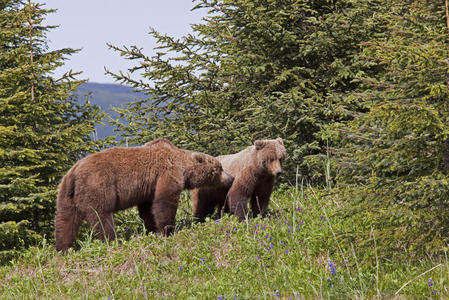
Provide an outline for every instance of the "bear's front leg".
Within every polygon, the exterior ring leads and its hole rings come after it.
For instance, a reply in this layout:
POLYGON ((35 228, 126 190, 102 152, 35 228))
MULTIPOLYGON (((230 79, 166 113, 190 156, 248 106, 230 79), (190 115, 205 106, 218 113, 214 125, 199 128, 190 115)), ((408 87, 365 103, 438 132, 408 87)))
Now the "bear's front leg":
POLYGON ((146 232, 148 233, 151 232, 156 232, 156 227, 153 215, 152 209, 152 205, 151 201, 150 201, 139 204, 138 207, 139 217, 143 220, 146 232))
POLYGON ((153 202, 152 209, 156 231, 166 236, 170 235, 174 230, 174 226, 177 209, 180 195, 182 191, 182 187, 179 186, 172 182, 170 183, 161 180, 157 183, 153 202))
POLYGON ((249 192, 241 185, 234 183, 229 191, 227 195, 226 201, 227 201, 230 212, 238 216, 240 221, 245 220, 248 212, 248 204, 247 204, 249 196, 249 192))
POLYGON ((274 184, 274 177, 260 180, 253 193, 251 197, 251 201, 250 201, 252 213, 253 213, 253 217, 260 215, 263 217, 265 216, 274 184))

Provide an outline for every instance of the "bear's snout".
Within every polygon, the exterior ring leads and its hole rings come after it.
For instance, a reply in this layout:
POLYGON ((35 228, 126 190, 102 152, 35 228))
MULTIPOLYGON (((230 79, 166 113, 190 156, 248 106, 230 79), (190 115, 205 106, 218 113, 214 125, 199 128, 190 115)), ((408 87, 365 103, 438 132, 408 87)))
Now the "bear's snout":
POLYGON ((221 175, 221 181, 224 186, 229 187, 231 186, 234 180, 234 177, 223 171, 221 175))

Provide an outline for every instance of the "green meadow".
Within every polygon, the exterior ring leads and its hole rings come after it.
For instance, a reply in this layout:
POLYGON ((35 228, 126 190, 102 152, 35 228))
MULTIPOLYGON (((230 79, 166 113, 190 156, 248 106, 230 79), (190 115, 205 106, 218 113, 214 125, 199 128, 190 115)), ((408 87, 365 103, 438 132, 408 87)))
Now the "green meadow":
POLYGON ((398 254, 397 259, 387 259, 381 255, 381 249, 376 249, 376 236, 372 235, 372 259, 364 259, 356 246, 341 242, 340 236, 345 230, 345 221, 333 214, 340 205, 324 193, 310 188, 305 190, 282 185, 272 196, 269 213, 266 218, 249 218, 244 222, 239 222, 235 216, 226 215, 221 218, 216 215, 202 223, 191 219, 191 204, 188 194, 183 194, 177 216, 177 229, 174 235, 167 238, 144 232, 143 226, 138 220, 136 211, 132 210, 117 214, 117 239, 109 243, 103 243, 93 238, 91 230, 86 226, 77 240, 77 245, 65 255, 56 252, 53 245, 44 240, 41 245, 31 248, 10 264, 0 268, 0 299, 154 299, 158 298, 181 299, 444 299, 448 297, 449 264, 446 257, 429 257, 419 259, 398 254))

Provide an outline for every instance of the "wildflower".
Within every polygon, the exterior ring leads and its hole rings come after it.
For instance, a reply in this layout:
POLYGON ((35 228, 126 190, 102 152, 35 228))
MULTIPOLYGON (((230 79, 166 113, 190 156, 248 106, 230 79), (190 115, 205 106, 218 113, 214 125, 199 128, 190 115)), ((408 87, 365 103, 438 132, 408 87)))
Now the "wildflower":
POLYGON ((336 266, 329 257, 329 266, 331 274, 331 275, 335 275, 336 273, 336 266))
POLYGON ((287 250, 284 252, 288 255, 289 254, 289 250, 287 250))
POLYGON ((200 259, 202 263, 205 263, 205 259, 203 258, 200 259))
MULTIPOLYGON (((429 288, 433 288, 431 287, 434 286, 434 282, 432 278, 431 277, 428 281, 428 284, 429 288)), ((433 294, 436 294, 437 292, 434 288, 432 291, 433 294)))
POLYGON ((219 224, 219 219, 217 219, 216 221, 215 219, 215 224, 219 224))
POLYGON ((257 235, 258 233, 258 231, 255 231, 254 234, 257 235))
POLYGON ((276 290, 275 292, 275 296, 280 297, 280 295, 279 291, 276 290))
POLYGON ((224 299, 222 295, 218 295, 217 300, 223 300, 224 299))
POLYGON ((300 207, 299 206, 296 210, 299 212, 301 212, 302 208, 300 207))
POLYGON ((179 266, 179 270, 182 270, 184 268, 181 266, 179 266))
POLYGON ((260 256, 259 257, 258 255, 257 260, 260 260, 260 256))
POLYGON ((270 249, 268 248, 265 250, 268 252, 270 252, 270 249))
POLYGON ((298 225, 297 229, 300 230, 302 228, 301 225, 298 225))

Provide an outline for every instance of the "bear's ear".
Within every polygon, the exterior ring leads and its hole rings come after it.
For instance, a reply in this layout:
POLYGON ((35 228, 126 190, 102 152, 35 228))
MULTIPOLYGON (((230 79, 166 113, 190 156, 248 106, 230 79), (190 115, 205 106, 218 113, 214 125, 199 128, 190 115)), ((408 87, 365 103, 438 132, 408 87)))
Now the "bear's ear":
POLYGON ((260 150, 260 149, 264 148, 264 147, 266 144, 266 142, 262 140, 256 140, 254 143, 254 144, 256 148, 256 150, 260 150))
POLYGON ((275 139, 282 145, 284 145, 283 140, 283 139, 279 137, 280 138, 275 139))
POLYGON ((193 153, 192 154, 192 155, 195 161, 197 161, 199 163, 203 163, 204 159, 203 155, 200 153, 195 152, 193 153))

